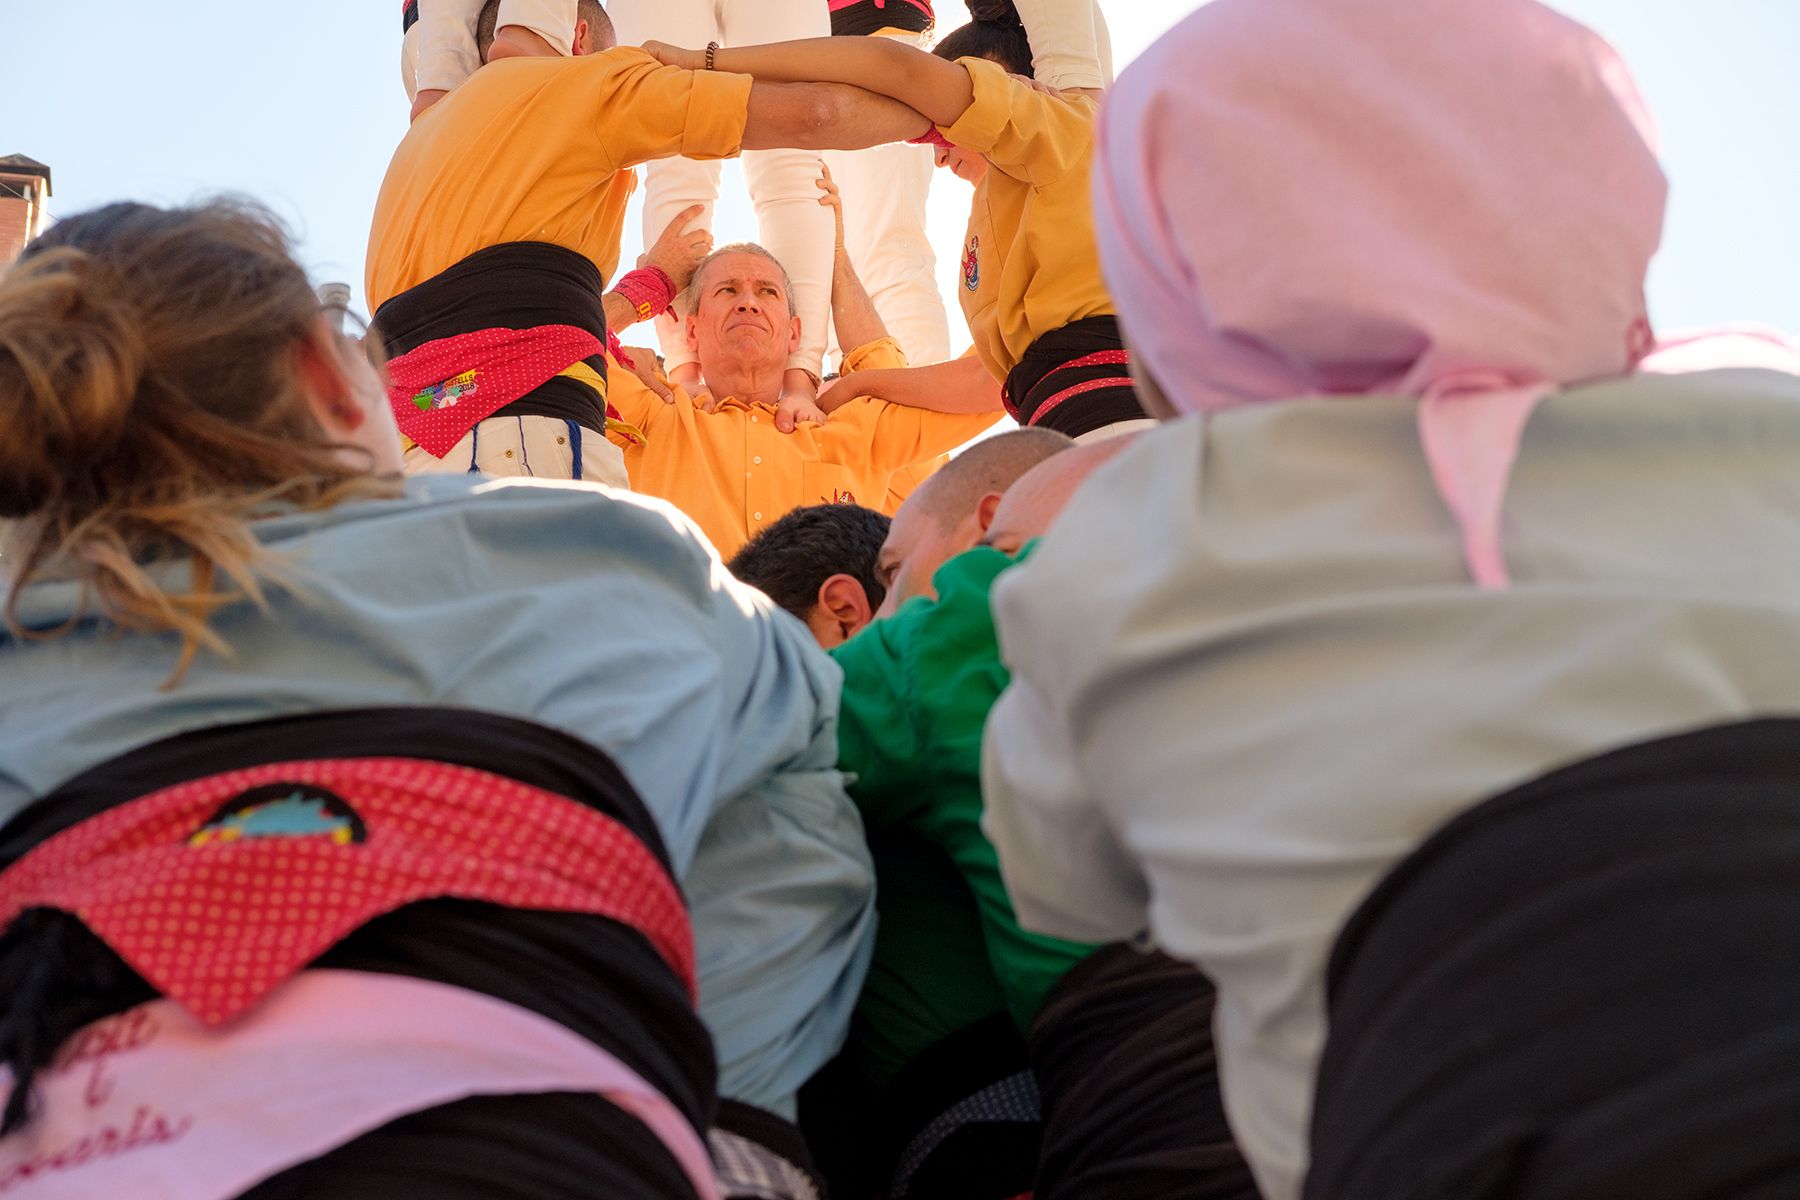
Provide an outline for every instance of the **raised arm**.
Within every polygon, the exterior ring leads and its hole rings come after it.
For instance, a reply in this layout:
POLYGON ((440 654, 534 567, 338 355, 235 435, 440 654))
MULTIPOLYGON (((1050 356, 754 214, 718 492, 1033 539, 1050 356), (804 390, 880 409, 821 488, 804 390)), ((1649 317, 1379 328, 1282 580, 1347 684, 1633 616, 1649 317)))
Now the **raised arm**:
MULTIPOLYGON (((715 50, 712 66, 716 70, 746 73, 765 83, 845 83, 900 101, 938 126, 954 124, 973 100, 973 90, 967 72, 951 62, 888 38, 851 38, 828 37, 715 50)), ((705 51, 680 48, 657 42, 647 42, 642 49, 666 64, 697 71, 707 67, 705 51)), ((904 137, 916 136, 922 130, 915 126, 904 137)))
POLYGON ((841 194, 827 167, 822 166, 823 176, 817 182, 823 193, 820 203, 831 208, 834 214, 836 239, 831 298, 832 317, 839 344, 848 352, 890 336, 887 329, 847 253, 845 223, 841 194))

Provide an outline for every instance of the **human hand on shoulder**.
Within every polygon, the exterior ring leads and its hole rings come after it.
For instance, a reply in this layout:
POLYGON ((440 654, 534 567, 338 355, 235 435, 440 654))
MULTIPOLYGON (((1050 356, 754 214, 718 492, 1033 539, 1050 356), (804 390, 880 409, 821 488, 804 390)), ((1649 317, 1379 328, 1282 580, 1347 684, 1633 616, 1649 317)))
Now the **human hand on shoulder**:
POLYGON ((665 404, 674 404, 675 396, 667 377, 655 352, 645 347, 622 347, 626 357, 617 361, 629 370, 653 393, 662 399, 665 404))
POLYGON ((659 41, 651 40, 643 43, 641 48, 661 64, 687 70, 703 70, 706 65, 706 55, 704 50, 690 50, 659 41))
POLYGON ((776 408, 775 420, 778 431, 792 434, 801 422, 824 423, 828 418, 826 412, 820 408, 816 400, 817 384, 809 373, 799 369, 789 369, 784 376, 783 391, 776 408))
POLYGON ((777 429, 784 433, 793 433, 802 422, 825 423, 829 416, 820 408, 812 397, 804 395, 784 395, 778 403, 775 417, 777 429))

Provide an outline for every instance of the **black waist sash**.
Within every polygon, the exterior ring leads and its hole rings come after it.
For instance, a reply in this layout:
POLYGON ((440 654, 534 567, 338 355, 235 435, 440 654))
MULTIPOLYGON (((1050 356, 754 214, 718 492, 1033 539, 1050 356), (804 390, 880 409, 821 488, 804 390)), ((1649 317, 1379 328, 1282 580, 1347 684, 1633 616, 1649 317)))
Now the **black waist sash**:
MULTIPOLYGON (((588 913, 519 909, 483 901, 443 898, 411 903, 371 920, 311 963, 315 967, 365 970, 427 979, 485 994, 555 1020, 619 1058, 664 1094, 702 1132, 714 1123, 716 1075, 712 1045, 680 979, 643 933, 622 923, 588 913)), ((69 781, 0 828, 0 870, 11 866, 36 845, 104 811, 185 781, 271 763, 317 758, 410 757, 487 772, 591 807, 623 826, 669 871, 669 859, 656 823, 624 775, 603 751, 579 739, 509 716, 455 709, 383 708, 320 713, 203 730, 164 739, 110 760, 69 781)), ((0 935, 0 1057, 26 1079, 76 1029, 154 998, 157 992, 77 919, 57 910, 29 909, 0 935)))
POLYGON ((1118 423, 1147 417, 1129 376, 1126 351, 1115 316, 1099 316, 1081 319, 1044 335, 1032 343, 1005 381, 1004 397, 1007 410, 1021 425, 1048 428, 1075 437, 1118 423))
MULTIPOLYGON (((586 330, 605 343, 607 331, 603 302, 604 281, 597 266, 584 255, 548 242, 513 242, 480 250, 440 273, 389 299, 376 310, 372 324, 391 358, 431 341, 494 328, 523 330, 546 325, 566 325, 586 330)), ((490 415, 495 416, 545 416, 574 421, 598 433, 605 433, 605 399, 579 380, 558 375, 490 415)), ((608 371, 604 354, 583 359, 604 381, 608 371)))
POLYGON ((1764 719, 1658 739, 1563 769, 1472 809, 1437 832, 1388 876, 1349 920, 1333 949, 1328 982, 1330 1034, 1318 1075, 1308 1200, 1565 1200, 1617 1196, 1639 1200, 1800 1195, 1800 829, 1800 719, 1764 719))
POLYGON ((923 8, 906 0, 886 0, 885 6, 879 6, 872 0, 862 0, 862 2, 835 9, 831 14, 831 31, 834 36, 861 36, 873 34, 888 28, 920 33, 933 27, 933 18, 928 4, 923 8))

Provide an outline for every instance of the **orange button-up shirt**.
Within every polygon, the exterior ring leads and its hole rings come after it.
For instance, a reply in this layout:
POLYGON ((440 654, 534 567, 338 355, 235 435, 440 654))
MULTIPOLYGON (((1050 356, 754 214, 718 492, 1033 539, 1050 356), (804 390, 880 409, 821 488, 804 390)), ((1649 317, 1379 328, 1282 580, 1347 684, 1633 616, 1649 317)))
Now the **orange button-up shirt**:
POLYGON ((692 72, 663 66, 639 48, 622 48, 574 58, 512 58, 485 66, 414 122, 393 156, 377 200, 366 261, 366 291, 371 309, 484 248, 515 241, 547 242, 580 252, 609 280, 618 264, 622 221, 638 163, 676 155, 703 160, 737 155, 747 115, 751 77, 719 72, 692 72))
MULTIPOLYGON (((916 485, 916 469, 972 439, 1000 420, 1002 413, 946 414, 860 397, 841 406, 823 423, 802 423, 789 435, 775 429, 775 406, 725 397, 709 413, 678 387, 674 404, 665 403, 628 371, 615 367, 609 372, 610 399, 622 418, 645 433, 641 443, 614 434, 623 451, 633 490, 670 501, 698 524, 727 560, 753 535, 795 507, 824 503, 856 503, 892 513, 891 487, 916 485)), ((845 371, 906 366, 905 357, 890 338, 861 347, 846 357, 845 371)))

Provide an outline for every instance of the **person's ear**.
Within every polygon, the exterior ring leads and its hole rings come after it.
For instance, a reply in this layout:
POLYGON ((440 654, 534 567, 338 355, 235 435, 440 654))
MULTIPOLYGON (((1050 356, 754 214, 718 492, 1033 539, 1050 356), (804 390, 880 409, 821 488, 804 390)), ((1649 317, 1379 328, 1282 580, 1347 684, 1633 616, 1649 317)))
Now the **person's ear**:
POLYGON ((985 536, 991 525, 1002 498, 1002 492, 987 492, 976 505, 975 514, 976 522, 978 527, 977 540, 985 536))
POLYGON ((697 359, 699 350, 698 341, 698 304, 696 303, 695 310, 687 315, 684 320, 683 330, 687 348, 697 359))
POLYGON ((838 573, 827 578, 820 586, 814 612, 824 617, 833 628, 837 642, 847 641, 873 620, 874 609, 862 584, 850 574, 838 573))
POLYGON ((330 439, 339 440, 361 428, 369 415, 350 375, 350 365, 343 356, 343 339, 322 314, 307 335, 296 343, 293 351, 295 376, 300 390, 316 421, 330 439))
POLYGON ((571 45, 571 56, 582 56, 588 52, 586 48, 588 42, 589 28, 588 21, 584 18, 577 20, 571 45))
POLYGON ((790 354, 797 352, 801 341, 801 319, 797 316, 792 316, 790 320, 791 329, 788 350, 790 354))

